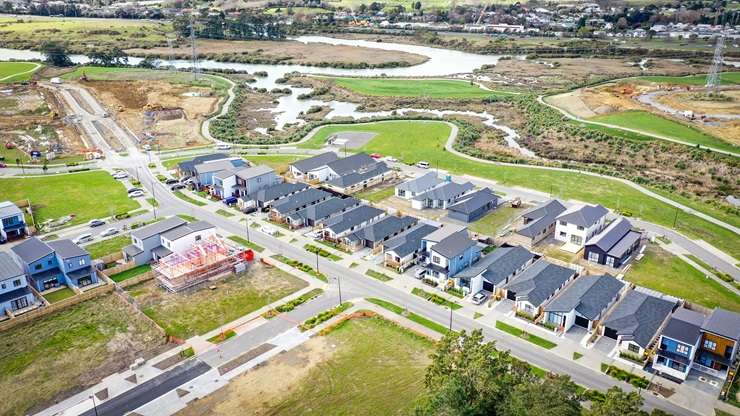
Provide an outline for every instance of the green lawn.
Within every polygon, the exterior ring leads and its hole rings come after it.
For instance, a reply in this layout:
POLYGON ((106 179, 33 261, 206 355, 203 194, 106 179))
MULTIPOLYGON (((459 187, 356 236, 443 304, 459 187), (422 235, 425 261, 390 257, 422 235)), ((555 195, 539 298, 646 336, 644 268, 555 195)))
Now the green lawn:
POLYGON ((178 190, 174 191, 173 190, 173 194, 180 199, 197 206, 204 206, 207 204, 206 203, 191 197, 178 190))
POLYGON ((290 163, 306 158, 306 155, 254 155, 248 154, 243 156, 252 163, 259 165, 264 164, 274 169, 277 173, 281 174, 287 171, 290 163))
POLYGON ((409 320, 441 334, 445 334, 450 331, 448 327, 431 320, 427 318, 412 312, 410 312, 399 306, 385 300, 374 298, 366 298, 366 300, 383 308, 390 311, 403 316, 409 320))
POLYGON ((370 269, 365 272, 366 275, 376 279, 377 280, 385 282, 392 280, 393 278, 383 273, 375 271, 375 270, 370 269))
POLYGON ((354 197, 362 200, 366 200, 373 203, 376 203, 386 199, 394 195, 395 189, 392 185, 381 189, 375 188, 357 193, 358 194, 353 195, 354 197))
POLYGON ((131 244, 131 238, 127 235, 120 235, 100 241, 84 246, 84 249, 90 253, 93 259, 95 259, 121 251, 123 247, 131 244))
POLYGON ((441 306, 449 308, 455 310, 462 308, 462 306, 441 296, 434 293, 428 292, 422 289, 418 288, 413 288, 411 293, 415 295, 419 296, 429 301, 441 306))
POLYGON ((52 304, 71 297, 75 295, 75 293, 70 287, 65 287, 44 295, 45 299, 52 304))
POLYGON ((30 79, 36 70, 34 70, 39 64, 28 62, 0 62, 0 83, 6 83, 26 81, 30 79))
POLYGON ((135 277, 150 271, 152 266, 149 264, 142 264, 144 265, 137 266, 122 272, 109 276, 112 281, 117 282, 121 282, 128 279, 135 277))
POLYGON ((164 167, 169 170, 173 169, 181 162, 188 160, 192 160, 194 158, 192 157, 178 157, 180 158, 163 159, 161 162, 164 167))
POLYGON ((223 209, 219 209, 215 212, 220 215, 228 218, 232 217, 236 215, 234 212, 223 209))
POLYGON ((7 178, 0 179, 0 200, 8 200, 15 201, 30 199, 33 206, 37 223, 50 219, 56 219, 68 215, 74 215, 73 220, 66 225, 74 225, 83 223, 95 218, 103 218, 116 214, 130 211, 139 208, 139 204, 132 199, 128 198, 125 187, 105 171, 95 171, 72 174, 50 175, 39 177, 7 178))
MULTIPOLYGON (((454 174, 468 174, 483 178, 494 180, 503 185, 516 186, 552 193, 555 197, 597 203, 613 209, 628 207, 637 217, 672 229, 676 208, 643 194, 629 186, 608 178, 603 178, 571 172, 540 169, 521 166, 508 166, 479 162, 448 154, 443 148, 450 131, 448 126, 441 122, 398 121, 325 126, 310 140, 303 144, 317 149, 332 134, 342 131, 375 131, 380 133, 362 148, 363 151, 393 156, 406 163, 414 163, 423 159, 454 174)), ((738 237, 731 231, 689 214, 680 214, 675 229, 691 237, 704 240, 736 258, 740 258, 740 245, 734 243, 738 237)))
POLYGON ((337 85, 363 95, 380 96, 413 97, 472 99, 496 96, 512 95, 511 91, 491 91, 483 89, 476 85, 464 80, 426 80, 404 79, 362 78, 334 78, 337 85))
MULTIPOLYGON (((644 76, 638 77, 638 79, 658 83, 666 83, 684 85, 702 86, 706 84, 707 76, 706 74, 699 74, 701 75, 679 76, 644 76)), ((721 72, 720 84, 740 84, 740 72, 721 72)))
POLYGON ((712 279, 707 277, 684 261, 651 243, 647 248, 645 256, 640 260, 635 262, 625 276, 625 279, 636 284, 693 302, 700 304, 709 308, 719 307, 733 311, 740 312, 740 297, 712 279))
POLYGON ((233 236, 228 236, 227 238, 245 247, 246 247, 250 248, 258 252, 260 252, 264 251, 264 247, 261 246, 254 243, 243 238, 238 236, 232 235, 233 236))
POLYGON ((177 72, 162 70, 158 70, 130 67, 107 67, 85 66, 78 66, 72 71, 60 76, 66 80, 78 80, 83 74, 90 80, 162 80, 177 84, 185 84, 195 86, 209 87, 221 91, 227 90, 231 85, 220 77, 204 74, 201 75, 197 81, 192 79, 192 74, 188 72, 178 71, 177 72))
POLYGON ((525 210, 522 208, 513 208, 507 204, 496 209, 482 218, 468 225, 469 229, 474 232, 490 236, 496 236, 503 228, 511 222, 525 210))
POLYGON ((496 328, 503 331, 546 349, 550 349, 555 348, 557 344, 545 339, 522 330, 513 326, 507 324, 501 321, 496 321, 496 328))
POLYGON ((734 152, 740 152, 740 147, 739 147, 687 125, 646 111, 636 110, 625 111, 602 115, 590 118, 589 120, 601 122, 623 127, 630 128, 683 141, 688 143, 701 145, 734 152))

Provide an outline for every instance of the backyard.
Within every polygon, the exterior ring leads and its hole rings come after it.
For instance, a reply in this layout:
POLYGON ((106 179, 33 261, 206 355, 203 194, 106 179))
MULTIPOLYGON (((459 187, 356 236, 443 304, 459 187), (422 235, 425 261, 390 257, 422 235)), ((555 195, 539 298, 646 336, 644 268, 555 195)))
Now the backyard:
POLYGON ((67 225, 74 225, 83 223, 95 218, 103 218, 139 208, 139 204, 128 197, 124 186, 105 171, 93 171, 80 173, 18 178, 6 178, 0 179, 0 200, 16 201, 30 199, 37 222, 41 223, 50 219, 54 220, 67 215, 75 216, 67 225))
POLYGON ((474 232, 489 236, 496 236, 509 224, 522 213, 526 210, 522 208, 514 208, 508 205, 504 205, 497 208, 493 211, 482 218, 474 222, 469 224, 469 229, 474 232))
POLYGON ((291 415, 325 415, 328 408, 336 415, 371 415, 412 414, 418 398, 424 391, 424 375, 433 346, 431 341, 380 317, 354 318, 345 322, 326 335, 314 337, 300 346, 270 360, 263 366, 236 378, 226 387, 207 397, 195 402, 178 414, 183 416, 209 414, 224 415, 241 414, 248 408, 250 414, 291 415))
POLYGON ((130 295, 136 299, 144 313, 160 325, 168 334, 184 340, 195 335, 201 335, 299 290, 307 285, 307 283, 278 269, 254 263, 243 276, 230 276, 193 290, 180 293, 169 293, 158 287, 154 280, 133 286, 127 289, 130 295))
POLYGON ((512 95, 508 92, 487 90, 463 80, 429 80, 366 78, 336 78, 335 81, 338 86, 363 95, 380 96, 413 97, 440 98, 478 99, 491 96, 512 95))
POLYGON ((157 349, 164 344, 164 337, 151 323, 132 311, 129 306, 116 295, 107 295, 68 308, 34 321, 3 332, 0 353, 0 389, 3 393, 3 398, 0 402, 0 415, 22 415, 34 412, 69 394, 81 391, 108 375, 128 367, 135 358, 153 356, 157 349))
POLYGON ((365 190, 353 195, 356 198, 362 200, 366 200, 372 203, 377 203, 386 199, 394 195, 395 191, 395 186, 389 186, 384 188, 376 187, 370 188, 369 190, 365 190))
POLYGON ((93 259, 97 259, 114 253, 120 252, 122 248, 130 244, 131 244, 131 237, 127 235, 120 235, 86 245, 84 249, 88 251, 93 259))

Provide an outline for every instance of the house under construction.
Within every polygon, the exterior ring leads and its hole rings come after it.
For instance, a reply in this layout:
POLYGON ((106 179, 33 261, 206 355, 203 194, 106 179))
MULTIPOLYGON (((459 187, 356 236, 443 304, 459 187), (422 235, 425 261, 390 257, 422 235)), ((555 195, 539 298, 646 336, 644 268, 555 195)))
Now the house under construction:
POLYGON ((156 278, 161 286, 172 292, 178 292, 211 280, 217 279, 233 273, 239 273, 245 270, 249 262, 253 260, 253 252, 249 250, 241 250, 228 246, 222 239, 212 236, 198 242, 183 252, 173 253, 161 259, 154 268, 156 278))

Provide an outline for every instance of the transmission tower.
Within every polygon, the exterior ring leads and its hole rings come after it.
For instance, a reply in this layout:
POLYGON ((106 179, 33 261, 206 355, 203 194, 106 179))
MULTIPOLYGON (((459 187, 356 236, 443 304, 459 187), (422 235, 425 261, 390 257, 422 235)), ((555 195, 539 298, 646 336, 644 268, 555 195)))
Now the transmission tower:
POLYGON ((710 93, 715 91, 719 87, 720 79, 720 73, 722 66, 723 61, 722 54, 722 50, 724 46, 724 35, 720 35, 717 40, 715 51, 711 67, 707 77, 707 81, 706 86, 710 93))
POLYGON ((190 18, 190 28, 191 48, 192 58, 191 56, 193 79, 198 80, 197 53, 196 48, 195 25, 195 17, 193 13, 191 13, 190 18))
POLYGON ((177 69, 174 64, 174 48, 173 50, 174 39, 168 36, 167 35, 166 39, 168 46, 169 53, 168 56, 168 69, 174 71, 178 70, 177 69))

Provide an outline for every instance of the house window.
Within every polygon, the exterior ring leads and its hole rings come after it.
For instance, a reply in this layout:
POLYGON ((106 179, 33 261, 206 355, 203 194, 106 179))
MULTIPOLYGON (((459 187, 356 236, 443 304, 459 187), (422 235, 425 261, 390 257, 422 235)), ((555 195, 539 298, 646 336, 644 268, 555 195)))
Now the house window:
POLYGON ((437 256, 433 256, 432 259, 433 263, 438 264, 440 263, 440 257, 437 256))
POLYGON ((567 222, 565 221, 559 221, 560 225, 565 226, 567 225, 567 222))
POLYGON ((687 345, 679 344, 676 348, 676 352, 681 354, 688 355, 689 351, 689 347, 687 345))
POLYGON ((598 262, 599 258, 599 254, 595 252, 589 252, 588 259, 591 262, 598 262))
POLYGON ((34 268, 35 270, 39 270, 44 266, 41 264, 36 264, 34 268))
POLYGON ((23 297, 18 299, 12 300, 11 305, 13 310, 17 310, 25 308, 28 306, 28 301, 26 297, 25 296, 23 297))
POLYGON ((79 259, 79 264, 80 266, 84 266, 86 264, 86 260, 84 258, 80 258, 82 259, 79 259))
POLYGON ((640 353, 640 348, 637 344, 631 343, 628 346, 628 350, 631 352, 638 354, 640 353))
POLYGON ((2 289, 6 289, 6 285, 7 284, 3 283, 1 285, 0 283, 0 288, 2 289))
POLYGON ((687 367, 683 364, 675 361, 672 361, 669 366, 671 368, 678 371, 684 372, 686 368, 687 367))
POLYGON ((13 281, 13 285, 14 287, 18 287, 21 286, 21 280, 19 279, 17 279, 13 281))
POLYGON ((567 233, 563 231, 562 231, 558 234, 562 237, 566 237, 567 235, 567 233))
POLYGON ((712 341, 707 339, 707 340, 704 341, 704 348, 710 350, 714 351, 715 350, 717 346, 716 342, 712 341))
POLYGON ((201 235, 197 235, 196 234, 195 239, 196 242, 201 240, 201 235))
POLYGON ((577 226, 577 229, 580 231, 584 230, 584 227, 582 226, 577 226))

